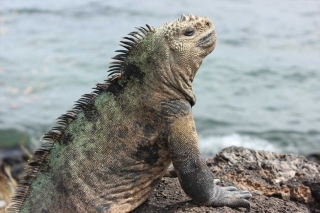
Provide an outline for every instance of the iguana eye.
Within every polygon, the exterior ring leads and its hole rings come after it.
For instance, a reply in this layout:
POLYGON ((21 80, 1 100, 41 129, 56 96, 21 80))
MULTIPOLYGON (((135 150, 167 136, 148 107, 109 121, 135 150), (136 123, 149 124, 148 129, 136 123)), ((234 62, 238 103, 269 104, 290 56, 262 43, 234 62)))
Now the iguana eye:
POLYGON ((187 29, 184 34, 186 36, 191 36, 195 34, 195 29, 187 29))
POLYGON ((208 22, 206 22, 206 26, 209 27, 210 27, 210 23, 208 22))

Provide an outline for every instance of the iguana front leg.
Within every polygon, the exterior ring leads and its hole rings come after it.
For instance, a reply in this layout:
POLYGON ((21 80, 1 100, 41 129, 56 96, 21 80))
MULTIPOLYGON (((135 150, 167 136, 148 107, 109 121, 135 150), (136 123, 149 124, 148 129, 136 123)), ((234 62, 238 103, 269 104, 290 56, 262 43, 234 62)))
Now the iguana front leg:
POLYGON ((231 186, 227 187, 220 187, 215 184, 220 181, 213 178, 212 174, 201 156, 198 146, 198 140, 193 117, 190 111, 190 113, 182 115, 181 117, 177 117, 170 127, 169 142, 169 148, 173 164, 178 176, 181 185, 186 194, 192 198, 196 202, 200 204, 215 206, 244 207, 249 211, 250 209, 250 204, 247 199, 251 197, 250 191, 238 191, 236 187, 231 186))

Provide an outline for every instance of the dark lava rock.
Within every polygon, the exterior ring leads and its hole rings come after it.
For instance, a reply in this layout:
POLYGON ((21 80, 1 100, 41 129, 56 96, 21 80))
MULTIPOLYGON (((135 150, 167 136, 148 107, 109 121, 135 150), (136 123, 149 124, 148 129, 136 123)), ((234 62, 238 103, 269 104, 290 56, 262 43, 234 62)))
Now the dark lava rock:
POLYGON ((320 153, 313 153, 311 154, 310 154, 307 156, 305 157, 309 160, 315 162, 319 164, 320 164, 320 153))
MULTIPOLYGON (((309 161, 304 157, 292 154, 285 154, 262 151, 257 151, 233 146, 224 149, 212 159, 207 159, 207 164, 211 170, 215 178, 219 178, 223 182, 219 185, 225 186, 234 185, 241 189, 249 190, 253 195, 250 200, 251 204, 251 212, 266 212, 270 213, 287 212, 309 212, 320 213, 320 165, 316 163, 309 161)), ((132 212, 138 213, 147 212, 165 212, 169 213, 178 212, 245 212, 245 208, 235 209, 227 207, 221 207, 217 208, 197 205, 188 198, 181 188, 177 178, 173 178, 165 177, 147 201, 132 212)))
POLYGON ((14 148, 8 149, 10 148, 6 149, 0 149, 0 173, 2 169, 3 171, 5 166, 10 167, 11 176, 15 179, 19 179, 18 178, 21 174, 22 173, 27 161, 29 157, 21 148, 14 148))
POLYGON ((22 149, 18 148, 14 148, 10 149, 8 148, 6 149, 0 149, 0 213, 4 213, 5 208, 8 204, 13 193, 14 189, 16 185, 16 181, 18 178, 22 173, 27 161, 28 157, 24 151, 22 149))

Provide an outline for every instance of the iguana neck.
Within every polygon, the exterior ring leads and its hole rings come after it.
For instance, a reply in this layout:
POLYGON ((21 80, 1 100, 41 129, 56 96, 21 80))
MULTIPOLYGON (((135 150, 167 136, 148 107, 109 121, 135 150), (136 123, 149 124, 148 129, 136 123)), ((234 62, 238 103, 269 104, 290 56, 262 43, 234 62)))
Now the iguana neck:
POLYGON ((172 51, 165 42, 164 37, 160 32, 153 32, 148 35, 138 44, 136 46, 128 56, 124 64, 125 64, 123 72, 124 74, 121 81, 125 81, 129 78, 133 78, 130 75, 140 76, 141 87, 146 87, 145 89, 162 97, 160 98, 166 100, 175 99, 184 99, 190 102, 192 106, 195 104, 196 99, 193 91, 192 82, 195 75, 202 62, 201 57, 192 57, 187 63, 179 60, 179 58, 174 55, 172 51), (132 68, 135 68, 134 72, 132 68))
POLYGON ((167 88, 164 89, 170 91, 174 91, 178 94, 183 98, 190 102, 191 106, 193 106, 196 102, 196 98, 193 89, 192 84, 194 77, 202 62, 202 61, 203 60, 195 58, 189 60, 187 64, 184 64, 184 62, 174 59, 172 55, 171 56, 171 60, 170 58, 169 63, 164 72, 163 70, 163 75, 161 76, 162 80, 162 84, 167 88))

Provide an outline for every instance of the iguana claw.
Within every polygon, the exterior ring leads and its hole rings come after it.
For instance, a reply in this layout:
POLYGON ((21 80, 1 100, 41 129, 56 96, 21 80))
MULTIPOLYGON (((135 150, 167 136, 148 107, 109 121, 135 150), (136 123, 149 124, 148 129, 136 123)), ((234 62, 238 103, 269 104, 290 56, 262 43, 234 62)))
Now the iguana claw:
MULTIPOLYGON (((222 187, 215 185, 214 190, 213 196, 211 200, 211 205, 214 206, 220 206, 239 207, 243 207, 247 209, 247 212, 250 212, 250 206, 251 208, 250 202, 246 199, 248 199, 252 196, 250 192, 248 191, 242 190, 238 190, 236 187, 232 186, 222 187)), ((215 179, 214 183, 220 182, 215 179)))
POLYGON ((214 180, 214 184, 219 184, 221 182, 220 179, 214 179, 213 182, 214 180))

